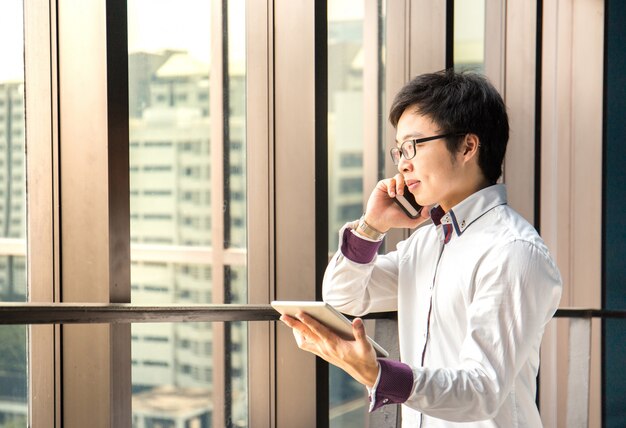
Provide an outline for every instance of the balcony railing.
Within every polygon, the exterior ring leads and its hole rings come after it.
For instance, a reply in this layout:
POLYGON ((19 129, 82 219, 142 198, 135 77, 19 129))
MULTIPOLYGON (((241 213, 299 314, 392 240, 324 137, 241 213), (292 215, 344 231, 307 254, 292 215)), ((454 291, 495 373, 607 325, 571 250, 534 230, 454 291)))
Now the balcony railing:
MULTIPOLYGON (((269 305, 200 304, 196 305, 157 305, 149 306, 129 304, 84 304, 62 303, 1 303, 0 308, 0 325, 65 324, 79 324, 102 323, 108 324, 131 323, 198 322, 259 321, 277 321, 280 315, 269 305)), ((608 319, 626 319, 626 311, 579 308, 563 308, 556 311, 555 318, 569 318, 569 361, 567 407, 567 426, 578 426, 585 427, 589 425, 588 407, 591 345, 591 323, 593 318, 608 319)), ((370 314, 366 319, 393 319, 396 313, 370 314)), ((391 421, 391 427, 396 425, 391 421)))

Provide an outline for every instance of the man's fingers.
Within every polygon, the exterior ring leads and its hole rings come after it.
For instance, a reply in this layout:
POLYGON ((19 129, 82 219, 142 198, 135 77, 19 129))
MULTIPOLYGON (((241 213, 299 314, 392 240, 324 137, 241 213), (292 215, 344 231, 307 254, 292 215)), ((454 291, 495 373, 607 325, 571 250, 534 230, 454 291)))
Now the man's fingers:
POLYGON ((353 329, 353 333, 356 340, 360 342, 365 342, 367 341, 367 337, 365 329, 364 324, 361 318, 355 318, 352 323, 353 329))
POLYGON ((332 335, 334 335, 334 333, 324 325, 312 317, 303 313, 298 315, 298 319, 305 325, 309 328, 309 330, 321 338, 327 338, 332 335))
POLYGON ((396 194, 403 195, 404 191, 404 184, 405 186, 404 180, 404 176, 401 174, 397 174, 394 176, 395 180, 396 190, 396 194))
POLYGON ((295 335, 297 331, 301 337, 310 337, 315 335, 307 325, 302 322, 298 319, 287 315, 281 315, 280 320, 293 330, 295 335))
POLYGON ((288 315, 281 315, 279 319, 284 323, 290 327, 293 327, 294 323, 296 320, 290 316, 288 315))

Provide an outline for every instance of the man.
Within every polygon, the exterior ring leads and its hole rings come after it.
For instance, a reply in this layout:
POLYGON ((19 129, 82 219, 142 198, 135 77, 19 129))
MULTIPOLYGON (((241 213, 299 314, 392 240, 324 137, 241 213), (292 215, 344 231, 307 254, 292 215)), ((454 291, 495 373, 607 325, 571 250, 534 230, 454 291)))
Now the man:
POLYGON ((418 76, 401 89, 392 106, 389 119, 396 129, 396 145, 390 152, 400 174, 379 182, 369 198, 364 216, 340 230, 340 248, 327 267, 323 288, 324 300, 344 312, 354 315, 397 310, 401 362, 378 358, 366 340, 362 320, 353 320, 354 340, 343 340, 306 314, 280 318, 294 330, 298 345, 346 371, 370 390, 371 410, 390 403, 402 403, 402 418, 404 427, 541 427, 541 422, 535 402, 540 344, 544 328, 558 306, 562 285, 560 274, 546 247, 532 226, 506 204, 505 185, 497 184, 508 139, 509 128, 505 105, 494 87, 482 75, 446 71, 418 76), (387 255, 376 254, 386 231, 393 227, 412 228, 422 226, 387 255), (423 209, 421 218, 412 221, 391 199, 404 192, 405 184, 423 209))

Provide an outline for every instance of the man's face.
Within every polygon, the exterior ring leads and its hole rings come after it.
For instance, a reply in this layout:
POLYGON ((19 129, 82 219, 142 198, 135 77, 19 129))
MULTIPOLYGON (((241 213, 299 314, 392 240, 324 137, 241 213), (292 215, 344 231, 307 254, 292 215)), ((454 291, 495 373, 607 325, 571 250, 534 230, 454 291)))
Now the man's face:
MULTIPOLYGON (((464 179, 463 157, 461 151, 452 155, 447 148, 445 139, 438 139, 416 144, 415 156, 408 160, 402 156, 398 165, 398 169, 403 175, 411 193, 415 196, 417 202, 425 206, 440 204, 445 211, 447 211, 466 197, 464 179)), ((402 143, 411 140, 444 134, 430 118, 416 113, 414 108, 408 107, 398 121, 396 135, 396 143, 399 148, 402 143)))

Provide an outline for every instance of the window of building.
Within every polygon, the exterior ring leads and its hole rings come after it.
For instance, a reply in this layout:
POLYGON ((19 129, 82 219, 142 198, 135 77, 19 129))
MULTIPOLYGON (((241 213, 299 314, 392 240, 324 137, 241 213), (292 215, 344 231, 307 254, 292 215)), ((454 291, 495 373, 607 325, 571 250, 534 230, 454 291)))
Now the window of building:
POLYGON ((363 166, 363 154, 358 152, 356 153, 340 153, 340 166, 343 168, 352 168, 354 167, 359 168, 363 166))
MULTIPOLYGON (((0 117, 0 137, 2 141, 0 152, 0 206, 13 208, 0 210, 0 249, 3 253, 0 257, 0 302, 23 302, 27 300, 26 249, 26 225, 25 216, 26 210, 25 187, 25 138, 23 130, 25 126, 24 93, 24 59, 23 0, 12 0, 0 2, 0 105, 3 109, 3 113, 0 117), (11 238, 17 239, 25 250, 17 250, 11 238)), ((27 327, 22 325, 2 325, 0 329, 0 426, 26 426, 28 417, 28 340, 27 327)))
POLYGON ((340 184, 339 190, 340 194, 353 194, 362 195, 363 189, 363 181, 361 177, 353 177, 349 178, 344 178, 340 179, 339 186, 340 184))
MULTIPOLYGON (((226 298, 221 302, 212 300, 214 295, 228 295, 224 290, 234 286, 222 272, 232 268, 223 262, 232 246, 246 251, 245 169, 240 163, 245 154, 245 108, 231 109, 232 104, 245 105, 246 55, 246 3, 242 0, 222 1, 221 18, 217 18, 212 3, 189 0, 156 3, 139 0, 129 0, 128 5, 130 106, 144 105, 130 123, 130 139, 134 141, 146 140, 145 147, 178 147, 179 155, 159 159, 160 165, 147 164, 132 176, 131 190, 148 187, 142 194, 150 196, 181 195, 174 199, 165 199, 157 205, 151 199, 139 200, 131 205, 131 213, 150 210, 131 226, 131 234, 140 238, 143 243, 172 246, 158 249, 173 255, 205 251, 204 264, 171 263, 150 272, 135 263, 131 275, 133 282, 142 283, 157 275, 167 282, 157 288, 172 300, 159 303, 230 303, 226 298), (218 72, 210 67, 222 57, 224 79, 209 79, 218 72), (211 39, 219 34, 223 39, 224 51, 212 51, 211 39), (213 94, 229 101, 216 110, 211 107, 213 94), (149 172, 178 171, 176 175, 155 179, 149 172), (223 112, 224 117, 206 115, 208 111, 223 112), (160 236, 164 230, 172 231, 171 239, 160 236), (173 27, 181 29, 174 32, 163 32, 162 28, 173 27), (224 32, 212 29, 218 21, 224 32), (237 160, 237 164, 224 164, 227 159, 237 160), (157 132, 161 141, 149 140, 157 132), (213 226, 225 232, 216 236, 213 226), (232 195, 236 195, 237 204, 231 204, 232 195), (150 220, 159 220, 158 225, 151 226, 150 220), (149 105, 152 98, 159 105, 149 105), (201 217, 214 219, 200 222, 201 217), (230 144, 235 139, 239 145, 230 144)), ((180 367, 186 377, 169 385, 182 393, 187 386, 197 384, 208 388, 207 395, 216 407, 224 400, 229 404, 225 417, 247 427, 247 373, 240 371, 211 370, 214 363, 221 367, 222 359, 246 361, 247 347, 241 345, 237 353, 227 352, 232 341, 246 341, 246 334, 225 334, 219 342, 198 347, 193 330, 187 326, 173 324, 171 336, 167 337, 174 349, 195 349, 194 364, 183 363, 180 367), (225 391, 210 393, 213 383, 224 385, 225 391), (209 368, 198 371, 198 364, 209 368)), ((133 373, 133 382, 139 385, 152 385, 153 391, 169 383, 168 379, 154 379, 154 373, 143 370, 133 373)), ((130 146, 130 168, 150 162, 152 154, 130 146)), ((132 302, 139 304, 150 297, 139 292, 132 295, 132 302)), ((235 268, 246 270, 245 258, 238 257, 235 268)), ((143 353, 139 342, 133 348, 134 355, 143 353)), ((214 422, 218 427, 224 424, 223 420, 214 422)), ((245 281, 236 286, 247 288, 245 281)), ((244 325, 232 329, 245 330, 244 325)), ((163 257, 155 250, 152 255, 163 257)))

